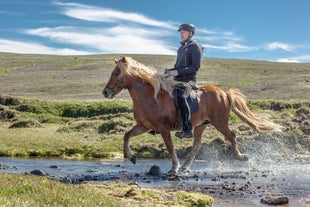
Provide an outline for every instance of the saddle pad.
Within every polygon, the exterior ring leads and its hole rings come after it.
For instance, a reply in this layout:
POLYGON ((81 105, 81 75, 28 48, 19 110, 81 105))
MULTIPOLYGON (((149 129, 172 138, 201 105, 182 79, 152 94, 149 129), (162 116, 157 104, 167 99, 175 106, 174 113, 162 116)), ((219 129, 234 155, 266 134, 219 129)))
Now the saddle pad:
POLYGON ((190 96, 187 98, 187 102, 190 108, 191 113, 193 113, 197 112, 199 107, 198 106, 198 100, 196 96, 193 98, 190 96))

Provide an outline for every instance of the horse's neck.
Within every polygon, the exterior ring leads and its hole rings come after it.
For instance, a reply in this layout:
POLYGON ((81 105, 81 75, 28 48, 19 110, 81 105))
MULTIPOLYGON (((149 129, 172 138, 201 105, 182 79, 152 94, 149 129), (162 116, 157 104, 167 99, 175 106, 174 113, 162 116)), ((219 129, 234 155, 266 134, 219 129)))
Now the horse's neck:
POLYGON ((147 104, 147 103, 155 101, 154 94, 154 90, 150 84, 141 82, 136 82, 136 80, 128 90, 131 97, 135 105, 138 104, 147 104))
POLYGON ((133 101, 134 105, 134 106, 138 106, 142 105, 144 109, 145 108, 148 107, 152 107, 153 109, 157 107, 160 109, 164 107, 169 107, 170 110, 174 110, 171 108, 174 107, 174 103, 172 97, 167 93, 169 92, 159 92, 157 96, 157 101, 154 96, 154 90, 153 88, 150 84, 141 82, 139 83, 132 84, 132 86, 128 88, 129 93, 133 101))

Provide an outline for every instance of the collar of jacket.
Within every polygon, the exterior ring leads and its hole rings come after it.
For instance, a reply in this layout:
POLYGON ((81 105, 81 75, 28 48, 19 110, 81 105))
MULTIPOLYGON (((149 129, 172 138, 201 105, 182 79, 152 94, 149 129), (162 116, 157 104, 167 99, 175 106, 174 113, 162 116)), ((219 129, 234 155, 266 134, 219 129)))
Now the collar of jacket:
POLYGON ((185 46, 183 45, 188 45, 193 42, 192 38, 191 37, 187 39, 186 42, 181 42, 180 41, 181 45, 185 46))
POLYGON ((179 43, 183 46, 188 46, 192 44, 193 42, 192 38, 190 38, 185 42, 181 42, 179 43))

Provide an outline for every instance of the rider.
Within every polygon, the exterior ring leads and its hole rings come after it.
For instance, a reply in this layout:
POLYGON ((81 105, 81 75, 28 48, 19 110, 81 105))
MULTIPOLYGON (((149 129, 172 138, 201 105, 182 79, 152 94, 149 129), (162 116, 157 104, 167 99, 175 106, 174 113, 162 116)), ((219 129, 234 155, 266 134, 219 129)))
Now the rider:
MULTIPOLYGON (((192 39, 195 32, 195 27, 193 24, 185 23, 180 26, 178 30, 180 34, 181 41, 181 45, 177 52, 177 59, 173 69, 169 69, 167 72, 174 77, 174 80, 182 82, 188 83, 194 87, 196 86, 196 79, 197 71, 199 70, 202 56, 203 49, 199 43, 192 39)), ((175 133, 176 136, 180 138, 193 138, 192 128, 191 115, 189 107, 185 97, 183 96, 185 91, 179 88, 175 88, 174 93, 177 97, 177 101, 180 108, 182 122, 183 124, 183 130, 175 133)))

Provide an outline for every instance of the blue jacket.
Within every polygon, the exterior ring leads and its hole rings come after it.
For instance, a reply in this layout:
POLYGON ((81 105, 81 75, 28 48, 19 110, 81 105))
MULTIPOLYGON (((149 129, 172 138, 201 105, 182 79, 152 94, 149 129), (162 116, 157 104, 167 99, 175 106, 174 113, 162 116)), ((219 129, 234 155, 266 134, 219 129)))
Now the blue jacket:
POLYGON ((196 79, 197 71, 199 70, 202 56, 203 49, 201 45, 194 40, 190 39, 185 43, 186 44, 182 43, 177 52, 177 59, 174 68, 177 69, 179 75, 174 77, 175 80, 185 82, 192 82, 196 83, 196 79))

